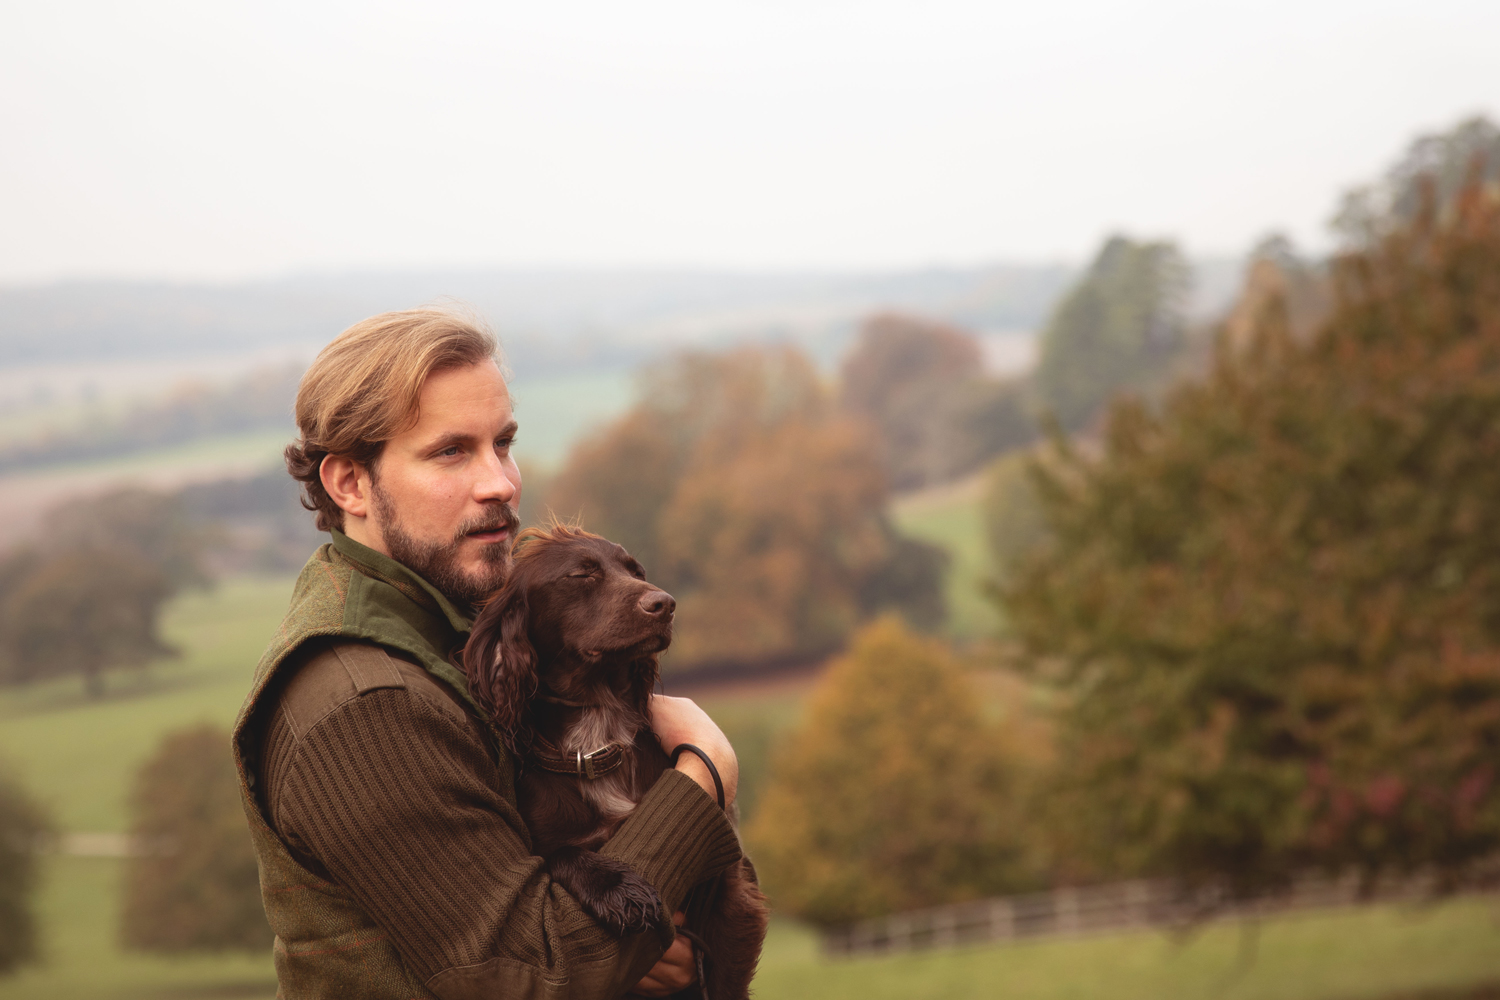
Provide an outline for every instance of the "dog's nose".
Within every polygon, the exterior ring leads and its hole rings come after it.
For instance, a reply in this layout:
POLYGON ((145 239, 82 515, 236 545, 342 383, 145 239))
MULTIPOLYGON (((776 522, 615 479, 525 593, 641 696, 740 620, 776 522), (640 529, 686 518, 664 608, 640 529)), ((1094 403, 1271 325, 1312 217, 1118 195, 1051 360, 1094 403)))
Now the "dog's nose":
POLYGON ((654 590, 645 594, 639 601, 639 607, 646 613, 654 617, 668 618, 674 614, 676 605, 675 599, 669 594, 660 590, 654 590))

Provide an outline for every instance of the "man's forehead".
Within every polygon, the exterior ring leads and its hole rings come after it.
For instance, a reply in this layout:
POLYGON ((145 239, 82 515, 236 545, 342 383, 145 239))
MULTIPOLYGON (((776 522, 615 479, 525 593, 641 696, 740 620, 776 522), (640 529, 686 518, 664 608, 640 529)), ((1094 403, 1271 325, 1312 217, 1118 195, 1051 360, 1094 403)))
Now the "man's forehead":
POLYGON ((479 364, 436 372, 427 378, 420 393, 416 429, 420 433, 436 432, 441 424, 481 422, 502 425, 511 421, 512 404, 508 388, 497 366, 491 360, 479 364))

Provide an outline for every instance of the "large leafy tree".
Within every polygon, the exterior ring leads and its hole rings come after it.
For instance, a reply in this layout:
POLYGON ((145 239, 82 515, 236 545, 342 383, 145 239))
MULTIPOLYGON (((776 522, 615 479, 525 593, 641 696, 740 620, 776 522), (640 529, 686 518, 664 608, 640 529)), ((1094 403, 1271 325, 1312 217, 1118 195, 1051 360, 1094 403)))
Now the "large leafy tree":
POLYGON ((1078 430, 1093 421, 1116 392, 1139 392, 1156 388, 1171 369, 1185 343, 1184 303, 1189 274, 1180 253, 1171 243, 1137 243, 1117 235, 1107 240, 1079 283, 1059 303, 1041 337, 1041 352, 1034 378, 1037 398, 1067 430, 1078 430))
POLYGON ((81 675, 91 696, 102 694, 104 672, 118 667, 138 667, 173 652, 158 636, 159 614, 163 602, 182 587, 209 582, 203 559, 208 532, 190 518, 180 497, 125 487, 99 496, 66 500, 48 513, 45 536, 39 543, 11 551, 0 563, 0 682, 16 683, 73 674, 81 675))
POLYGON ((917 907, 975 898, 1024 886, 1035 871, 1023 839, 1024 781, 1030 765, 1022 748, 982 714, 977 692, 950 652, 937 641, 914 635, 894 619, 885 618, 863 628, 845 656, 836 659, 809 699, 803 724, 789 736, 774 759, 771 777, 747 835, 777 909, 817 923, 830 924, 917 907))
POLYGON ((89 694, 96 697, 103 693, 103 672, 114 668, 143 666, 151 661, 175 653, 158 635, 159 608, 172 591, 170 581, 161 569, 127 548, 71 548, 22 558, 27 571, 16 580, 0 607, 0 635, 5 639, 9 680, 17 682, 74 674, 82 676, 89 694))
POLYGON ((1162 872, 1191 877, 1227 876, 1241 894, 1271 889, 1312 864, 1362 871, 1430 867, 1455 880, 1500 846, 1500 207, 1471 186, 1446 223, 1431 213, 1333 264, 1334 306, 1324 326, 1306 341, 1288 335, 1284 310, 1268 308, 1249 343, 1221 350, 1205 381, 1176 388, 1156 414, 1135 401, 1116 404, 1096 458, 1068 449, 1034 469, 1050 535, 1004 592, 1005 609, 1037 665, 1061 691, 1073 833, 1099 873, 1162 872))

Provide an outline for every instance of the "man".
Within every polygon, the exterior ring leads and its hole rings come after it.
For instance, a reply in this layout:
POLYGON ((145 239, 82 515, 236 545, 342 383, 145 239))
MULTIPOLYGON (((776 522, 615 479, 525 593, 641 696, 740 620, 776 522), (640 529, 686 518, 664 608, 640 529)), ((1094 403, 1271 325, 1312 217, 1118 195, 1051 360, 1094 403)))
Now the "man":
MULTIPOLYGON (((458 652, 467 636, 472 606, 503 581, 516 526, 520 479, 510 451, 517 430, 492 338, 458 316, 432 309, 380 315, 351 327, 324 349, 302 380, 295 409, 301 438, 285 452, 290 473, 303 484, 304 502, 334 539, 315 553, 299 577, 288 614, 261 663, 235 729, 234 746, 274 944, 282 998, 319 998, 613 997, 629 991, 659 997, 694 982, 694 955, 685 938, 666 946, 656 932, 618 940, 600 929, 547 875, 515 808, 512 764, 468 696, 458 652)), ((679 908, 690 888, 739 859, 738 840, 713 798, 713 782, 702 762, 687 754, 648 794, 604 851, 638 870, 658 891, 669 914, 679 908)), ((690 701, 656 698, 652 726, 667 747, 689 741, 710 752, 732 796, 738 768, 724 735, 690 701)))

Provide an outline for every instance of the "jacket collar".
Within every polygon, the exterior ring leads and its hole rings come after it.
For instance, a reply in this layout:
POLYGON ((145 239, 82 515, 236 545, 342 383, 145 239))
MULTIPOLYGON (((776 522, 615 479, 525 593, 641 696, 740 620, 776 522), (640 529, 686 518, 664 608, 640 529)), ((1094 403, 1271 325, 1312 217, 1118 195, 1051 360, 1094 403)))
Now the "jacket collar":
POLYGON ((469 690, 459 655, 473 624, 469 609, 460 607, 408 567, 353 540, 338 530, 331 531, 334 555, 350 564, 355 573, 346 592, 342 633, 393 647, 416 657, 429 672, 449 685, 483 716, 469 690))
POLYGON ((353 540, 336 528, 331 533, 333 546, 336 551, 354 564, 364 574, 387 584, 406 597, 428 616, 441 616, 455 633, 466 633, 471 630, 473 622, 472 612, 467 608, 458 606, 423 578, 401 563, 353 540))

